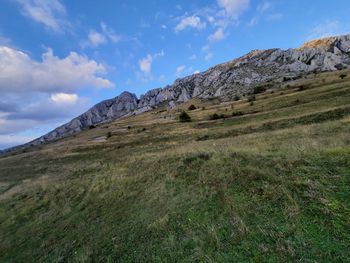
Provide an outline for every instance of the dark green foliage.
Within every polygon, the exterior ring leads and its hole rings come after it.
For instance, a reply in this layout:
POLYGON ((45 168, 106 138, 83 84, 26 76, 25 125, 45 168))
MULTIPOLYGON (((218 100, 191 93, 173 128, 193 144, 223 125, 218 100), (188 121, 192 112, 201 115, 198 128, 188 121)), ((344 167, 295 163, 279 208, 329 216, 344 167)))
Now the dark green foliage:
POLYGON ((179 121, 182 122, 191 122, 191 117, 184 111, 182 111, 179 116, 179 121))
POLYGON ((235 95, 234 99, 235 101, 239 101, 240 100, 240 96, 236 95, 235 95))
POLYGON ((191 104, 188 108, 189 111, 192 111, 197 109, 195 105, 191 104))
POLYGON ((249 95, 248 102, 254 102, 256 99, 255 95, 251 95, 250 97, 249 95))
POLYGON ((234 117, 238 116, 242 116, 245 114, 243 112, 239 111, 237 112, 233 112, 232 115, 234 117))
POLYGON ((347 74, 341 74, 339 77, 342 79, 346 78, 347 76, 347 74))
POLYGON ((257 94, 262 93, 265 91, 266 91, 266 86, 256 86, 255 88, 254 86, 253 94, 257 94))
POLYGON ((225 119, 227 116, 223 114, 219 114, 215 113, 209 116, 210 121, 211 120, 214 120, 225 119))

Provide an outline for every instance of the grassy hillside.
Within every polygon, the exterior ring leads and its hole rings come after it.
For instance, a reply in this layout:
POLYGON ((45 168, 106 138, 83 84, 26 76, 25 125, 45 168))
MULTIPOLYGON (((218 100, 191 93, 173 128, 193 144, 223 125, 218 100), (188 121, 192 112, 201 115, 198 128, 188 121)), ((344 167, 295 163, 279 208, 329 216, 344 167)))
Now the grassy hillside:
POLYGON ((350 72, 344 72, 348 76, 342 79, 338 72, 307 76, 301 80, 255 95, 255 100, 245 98, 232 102, 192 100, 171 111, 163 109, 119 120, 44 146, 0 158, 0 262, 296 262, 350 262, 350 72), (187 109, 193 103, 197 110, 187 111, 193 121, 181 123, 177 120, 181 109, 187 109))

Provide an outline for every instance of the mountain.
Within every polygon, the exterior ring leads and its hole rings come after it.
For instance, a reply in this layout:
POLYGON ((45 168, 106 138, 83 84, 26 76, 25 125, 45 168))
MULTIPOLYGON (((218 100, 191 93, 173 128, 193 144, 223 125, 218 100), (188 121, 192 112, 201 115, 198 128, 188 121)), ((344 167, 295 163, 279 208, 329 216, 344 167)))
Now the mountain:
POLYGON ((350 68, 350 35, 343 36, 333 37, 310 41, 304 44, 299 48, 285 50, 279 49, 255 50, 237 59, 213 67, 204 72, 196 74, 177 80, 171 85, 161 88, 150 90, 139 98, 135 94, 124 92, 115 98, 103 101, 94 106, 86 112, 47 134, 27 144, 9 149, 7 151, 23 148, 33 145, 38 145, 71 135, 98 124, 120 118, 142 113, 164 104, 171 108, 180 103, 185 102, 193 98, 207 99, 216 97, 227 101, 237 96, 241 97, 252 93, 255 87, 262 85, 272 85, 299 78, 305 74, 313 72, 333 71, 350 68))

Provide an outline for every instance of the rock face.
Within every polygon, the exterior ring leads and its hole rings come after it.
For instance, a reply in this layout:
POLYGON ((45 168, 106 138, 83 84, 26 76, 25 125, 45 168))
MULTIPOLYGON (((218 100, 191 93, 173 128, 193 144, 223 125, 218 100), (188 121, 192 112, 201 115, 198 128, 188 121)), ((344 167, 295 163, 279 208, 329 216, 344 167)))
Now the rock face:
POLYGON ((215 66, 202 73, 196 74, 177 80, 171 85, 149 91, 138 99, 135 95, 125 91, 117 97, 113 99, 103 101, 70 122, 39 138, 21 147, 25 147, 29 145, 39 145, 60 138, 74 134, 93 125, 134 114, 138 114, 164 104, 173 107, 177 104, 195 97, 205 99, 217 97, 228 100, 237 95, 239 96, 251 93, 255 86, 264 83, 279 83, 287 79, 297 78, 306 73, 314 72, 333 71, 341 69, 350 68, 350 34, 345 36, 333 37, 311 41, 296 49, 280 50, 282 49, 255 50, 235 60, 215 66))

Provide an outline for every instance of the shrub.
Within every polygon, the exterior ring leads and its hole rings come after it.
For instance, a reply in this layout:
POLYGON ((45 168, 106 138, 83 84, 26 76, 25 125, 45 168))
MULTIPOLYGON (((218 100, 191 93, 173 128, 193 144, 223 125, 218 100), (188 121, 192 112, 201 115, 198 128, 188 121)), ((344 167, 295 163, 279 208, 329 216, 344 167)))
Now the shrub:
POLYGON ((191 117, 184 111, 183 110, 179 116, 179 121, 182 122, 191 122, 191 117))
POLYGON ((346 78, 348 76, 345 74, 341 74, 339 77, 342 79, 346 78))
POLYGON ((266 91, 266 87, 262 86, 256 86, 255 88, 254 86, 253 94, 258 94, 263 92, 266 91))
POLYGON ((248 102, 252 102, 256 100, 256 99, 255 95, 251 95, 248 99, 248 102))
POLYGON ((240 112, 233 112, 232 115, 234 117, 239 116, 243 116, 244 115, 243 112, 239 111, 240 112))
POLYGON ((234 99, 235 101, 239 101, 240 99, 241 98, 237 95, 235 95, 234 99))
POLYGON ((188 109, 189 111, 196 110, 197 109, 195 105, 194 106, 193 104, 189 106, 188 109))
POLYGON ((215 113, 214 114, 209 116, 209 119, 212 120, 224 119, 227 117, 223 114, 219 114, 215 113))
POLYGON ((108 138, 112 137, 112 132, 108 132, 106 136, 108 138))
POLYGON ((91 125, 90 124, 89 129, 95 129, 97 127, 95 125, 91 125))
POLYGON ((202 107, 202 111, 206 109, 205 107, 202 107))

